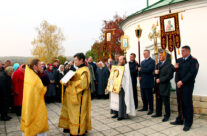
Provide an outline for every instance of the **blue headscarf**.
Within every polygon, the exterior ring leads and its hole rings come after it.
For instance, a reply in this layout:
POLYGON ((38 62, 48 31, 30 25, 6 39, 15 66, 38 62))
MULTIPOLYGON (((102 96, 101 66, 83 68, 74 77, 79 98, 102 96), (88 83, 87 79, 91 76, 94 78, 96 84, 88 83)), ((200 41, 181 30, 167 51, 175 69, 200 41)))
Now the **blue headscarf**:
POLYGON ((16 62, 13 66, 14 70, 14 72, 18 69, 20 65, 17 63, 16 62))

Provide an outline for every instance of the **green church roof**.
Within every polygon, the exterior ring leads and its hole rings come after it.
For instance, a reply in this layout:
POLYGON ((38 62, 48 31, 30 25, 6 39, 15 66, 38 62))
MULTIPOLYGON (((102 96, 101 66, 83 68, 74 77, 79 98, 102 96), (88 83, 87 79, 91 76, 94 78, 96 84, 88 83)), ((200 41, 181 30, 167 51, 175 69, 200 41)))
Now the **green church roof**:
POLYGON ((153 9, 155 9, 166 6, 171 5, 177 3, 184 2, 185 1, 189 1, 187 0, 161 0, 145 8, 130 15, 122 22, 119 24, 121 25, 133 17, 137 15, 153 9))

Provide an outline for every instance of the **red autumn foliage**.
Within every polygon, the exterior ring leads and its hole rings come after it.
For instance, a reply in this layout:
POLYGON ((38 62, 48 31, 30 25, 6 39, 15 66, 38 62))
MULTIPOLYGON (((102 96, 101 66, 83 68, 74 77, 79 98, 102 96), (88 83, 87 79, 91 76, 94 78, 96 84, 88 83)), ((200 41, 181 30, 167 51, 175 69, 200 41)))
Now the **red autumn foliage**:
POLYGON ((119 28, 119 24, 125 19, 125 16, 121 17, 120 16, 116 14, 113 18, 113 19, 108 21, 104 20, 102 29, 101 30, 101 34, 100 41, 95 41, 95 43, 93 45, 91 50, 96 57, 96 61, 100 60, 105 61, 109 58, 109 54, 111 50, 112 59, 114 57, 115 53, 119 53, 123 54, 123 52, 120 47, 121 47, 121 36, 125 33, 119 28), (112 43, 113 44, 109 45, 104 42, 104 34, 105 30, 109 30, 110 29, 114 29, 114 34, 112 36, 112 43))

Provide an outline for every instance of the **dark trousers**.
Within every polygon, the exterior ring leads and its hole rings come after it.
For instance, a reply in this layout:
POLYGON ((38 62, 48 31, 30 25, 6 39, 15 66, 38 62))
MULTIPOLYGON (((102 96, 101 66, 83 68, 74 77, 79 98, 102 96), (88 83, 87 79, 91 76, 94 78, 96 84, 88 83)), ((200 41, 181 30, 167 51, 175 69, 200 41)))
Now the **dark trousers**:
POLYGON ((22 116, 21 115, 22 106, 17 106, 15 107, 16 111, 16 115, 18 116, 22 116))
POLYGON ((61 98, 62 90, 62 86, 60 84, 58 89, 56 86, 56 100, 57 102, 61 102, 61 98))
POLYGON ((125 93, 122 87, 121 90, 119 94, 119 111, 117 111, 111 110, 111 114, 115 114, 118 115, 119 118, 126 118, 124 119, 128 118, 128 115, 126 113, 126 106, 124 98, 125 98, 125 93))
POLYGON ((7 116, 9 108, 9 101, 10 103, 9 98, 7 98, 1 97, 0 100, 1 98, 0 103, 0 105, 1 117, 2 118, 7 116))
POLYGON ((104 99, 105 97, 104 93, 103 95, 96 95, 97 99, 104 99))
POLYGON ((164 103, 165 111, 165 117, 168 118, 170 117, 170 97, 168 96, 164 96, 159 94, 159 96, 156 92, 156 114, 158 115, 162 115, 162 108, 164 103))
POLYGON ((177 116, 176 121, 181 122, 179 121, 184 121, 184 125, 190 127, 192 126, 193 120, 193 104, 192 97, 194 86, 194 84, 186 84, 188 85, 184 85, 179 89, 177 87, 176 92, 177 96, 178 110, 178 118, 177 116), (179 91, 180 89, 181 91, 181 98, 183 99, 180 99, 179 91), (180 117, 182 117, 181 110, 183 111, 183 119, 180 117))
POLYGON ((126 111, 125 96, 125 93, 122 87, 121 90, 119 94, 119 106, 118 117, 121 118, 128 118, 128 114, 127 116, 126 111))
MULTIPOLYGON (((133 81, 135 82, 132 82, 133 88, 133 93, 134 99, 135 109, 139 108, 138 107, 138 101, 137 88, 137 82, 133 81)), ((137 79, 133 79, 131 80, 135 80, 137 79)))
POLYGON ((153 111, 153 95, 152 88, 141 88, 141 94, 143 105, 143 109, 148 109, 148 104, 149 106, 149 110, 152 111, 153 111))

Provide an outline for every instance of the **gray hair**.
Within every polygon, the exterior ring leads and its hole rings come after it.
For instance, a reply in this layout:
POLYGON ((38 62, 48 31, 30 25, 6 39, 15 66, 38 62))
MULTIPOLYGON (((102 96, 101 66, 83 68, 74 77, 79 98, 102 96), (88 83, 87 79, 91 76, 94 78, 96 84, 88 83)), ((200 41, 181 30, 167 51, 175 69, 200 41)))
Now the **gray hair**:
POLYGON ((98 64, 101 64, 103 68, 104 66, 105 68, 105 64, 101 61, 100 60, 98 64))
POLYGON ((148 52, 150 55, 150 50, 145 49, 144 51, 148 52))

